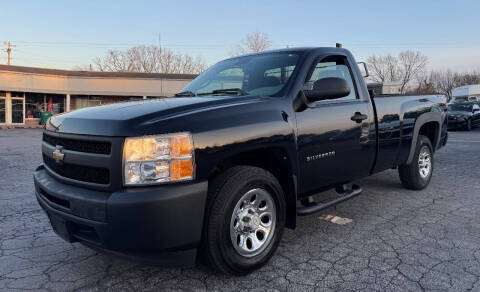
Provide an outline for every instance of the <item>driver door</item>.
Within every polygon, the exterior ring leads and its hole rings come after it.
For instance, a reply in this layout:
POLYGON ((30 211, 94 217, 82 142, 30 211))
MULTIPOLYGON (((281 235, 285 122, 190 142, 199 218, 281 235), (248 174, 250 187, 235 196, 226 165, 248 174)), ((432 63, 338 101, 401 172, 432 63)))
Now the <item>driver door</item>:
POLYGON ((297 125, 297 137, 300 173, 299 182, 300 192, 304 193, 346 182, 368 175, 373 163, 376 147, 375 141, 369 141, 370 130, 374 130, 374 118, 369 100, 360 100, 350 65, 346 57, 342 56, 331 56, 316 61, 305 84, 307 90, 314 81, 324 78, 333 77, 345 79, 349 85, 351 91, 348 96, 332 100, 325 100, 317 102, 303 111, 296 113, 297 125), (365 120, 358 122, 351 119, 356 114, 368 115, 365 120))

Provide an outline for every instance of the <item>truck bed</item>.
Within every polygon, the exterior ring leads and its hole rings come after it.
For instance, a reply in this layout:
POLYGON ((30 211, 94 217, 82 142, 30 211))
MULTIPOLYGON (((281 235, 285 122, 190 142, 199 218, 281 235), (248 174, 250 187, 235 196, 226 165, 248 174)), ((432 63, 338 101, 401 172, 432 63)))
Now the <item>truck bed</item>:
MULTIPOLYGON (((446 114, 446 97, 441 95, 376 95, 371 99, 374 105, 377 123, 377 156, 375 166, 371 173, 375 173, 407 162, 414 132, 415 123, 419 115, 428 112, 442 112, 446 114)), ((446 125, 441 129, 445 129, 444 133, 441 134, 442 138, 446 134, 446 125)), ((445 118, 441 121, 446 123, 445 118)))

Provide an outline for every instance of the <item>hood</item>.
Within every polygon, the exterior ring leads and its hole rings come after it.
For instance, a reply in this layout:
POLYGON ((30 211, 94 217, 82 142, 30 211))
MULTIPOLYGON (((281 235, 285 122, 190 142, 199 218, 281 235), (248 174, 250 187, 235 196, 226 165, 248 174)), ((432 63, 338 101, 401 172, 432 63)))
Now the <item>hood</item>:
POLYGON ((167 133, 173 131, 190 131, 188 125, 194 121, 189 121, 189 117, 197 113, 218 108, 229 107, 241 105, 246 103, 259 102, 264 98, 253 96, 228 97, 224 96, 205 96, 203 97, 192 97, 168 98, 118 103, 81 109, 68 113, 53 116, 47 124, 47 130, 56 132, 87 135, 110 136, 130 136, 163 133, 167 133))
POLYGON ((450 116, 471 116, 472 114, 470 112, 466 111, 449 111, 448 114, 450 116))

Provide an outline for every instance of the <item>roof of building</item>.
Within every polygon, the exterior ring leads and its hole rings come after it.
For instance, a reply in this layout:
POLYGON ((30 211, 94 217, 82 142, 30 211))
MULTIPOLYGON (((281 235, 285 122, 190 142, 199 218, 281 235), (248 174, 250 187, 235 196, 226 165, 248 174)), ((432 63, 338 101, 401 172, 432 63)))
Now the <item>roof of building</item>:
POLYGON ((23 73, 61 76, 76 77, 117 78, 130 78, 153 79, 186 79, 190 80, 195 78, 198 75, 192 74, 176 74, 154 73, 121 72, 111 72, 89 71, 81 71, 69 70, 53 69, 33 67, 16 66, 8 65, 0 65, 0 71, 5 71, 23 73))

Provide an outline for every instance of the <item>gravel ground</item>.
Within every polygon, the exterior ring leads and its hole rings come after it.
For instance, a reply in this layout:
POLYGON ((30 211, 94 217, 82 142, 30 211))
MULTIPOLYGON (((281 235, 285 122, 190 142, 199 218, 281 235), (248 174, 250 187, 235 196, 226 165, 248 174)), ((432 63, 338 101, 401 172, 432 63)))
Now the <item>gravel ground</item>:
POLYGON ((296 290, 456 290, 480 290, 480 128, 472 132, 451 132, 449 144, 436 154, 435 172, 429 187, 419 192, 406 190, 401 187, 396 171, 392 170, 358 181, 364 188, 364 194, 312 216, 299 217, 296 231, 287 230, 276 254, 266 267, 246 277, 233 277, 222 275, 203 266, 189 269, 164 269, 139 265, 100 254, 78 244, 68 244, 54 234, 45 215, 34 198, 32 172, 41 163, 40 148, 41 132, 37 130, 20 130, 0 131, 0 290, 80 290, 84 291, 127 290, 296 290), (335 223, 323 219, 327 214, 345 218, 335 223))

